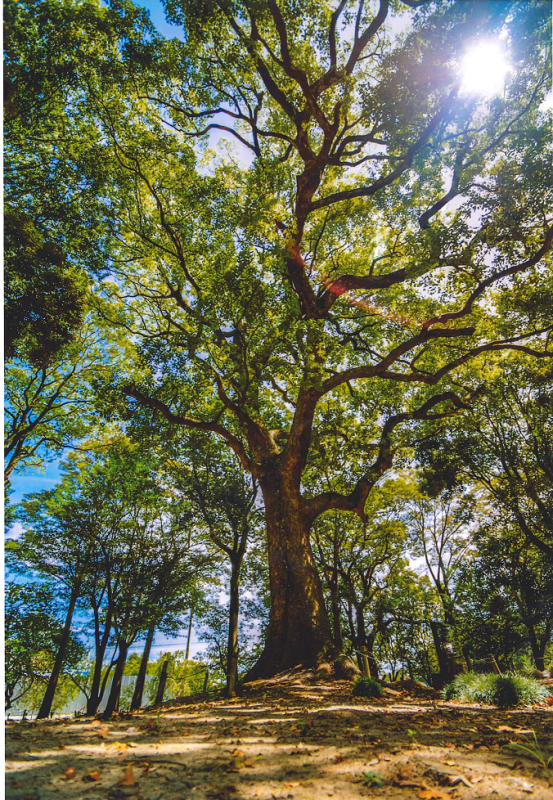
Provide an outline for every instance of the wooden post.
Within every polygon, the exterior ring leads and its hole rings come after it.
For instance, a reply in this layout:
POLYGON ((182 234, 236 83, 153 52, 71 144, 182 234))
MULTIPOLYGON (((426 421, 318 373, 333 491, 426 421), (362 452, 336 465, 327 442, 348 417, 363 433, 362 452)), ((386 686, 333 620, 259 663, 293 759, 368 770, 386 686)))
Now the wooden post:
POLYGON ((492 666, 493 670, 496 675, 502 675, 502 673, 493 654, 490 654, 489 656, 492 666))
POLYGON ((208 682, 209 678, 209 670, 210 669, 206 668, 205 679, 204 677, 203 693, 206 693, 207 691, 208 682))
POLYGON ((163 697, 166 683, 167 679, 168 663, 169 659, 166 657, 162 665, 159 681, 155 701, 155 705, 160 705, 163 701, 163 697))
POLYGON ((362 646, 360 649, 361 655, 362 667, 362 671, 363 677, 367 678, 371 678, 371 674, 369 661, 368 656, 368 651, 366 646, 362 646))

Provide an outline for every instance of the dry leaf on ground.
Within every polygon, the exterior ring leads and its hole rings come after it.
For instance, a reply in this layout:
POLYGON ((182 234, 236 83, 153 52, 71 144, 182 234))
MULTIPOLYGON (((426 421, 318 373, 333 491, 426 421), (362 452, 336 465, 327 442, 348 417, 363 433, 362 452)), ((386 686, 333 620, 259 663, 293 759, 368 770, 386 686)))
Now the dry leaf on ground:
POLYGON ((75 778, 76 772, 75 768, 74 767, 70 767, 66 769, 65 768, 64 773, 65 777, 67 780, 71 780, 75 778))
POLYGON ((118 784, 127 786, 134 785, 135 781, 133 769, 133 765, 129 765, 125 771, 123 778, 120 779, 118 784))
POLYGON ((116 741, 109 745, 108 745, 106 749, 111 751, 114 750, 118 752, 125 752, 129 750, 129 745, 122 742, 116 741))

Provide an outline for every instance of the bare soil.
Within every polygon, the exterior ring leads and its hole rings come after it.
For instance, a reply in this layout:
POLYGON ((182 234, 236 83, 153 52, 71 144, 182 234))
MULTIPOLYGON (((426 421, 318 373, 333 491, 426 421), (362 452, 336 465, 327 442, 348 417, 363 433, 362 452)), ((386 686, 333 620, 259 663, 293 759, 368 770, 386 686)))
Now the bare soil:
POLYGON ((30 722, 8 722, 6 734, 7 781, 5 794, 9 800, 210 800, 303 800, 373 798, 392 800, 458 800, 493 800, 553 800, 553 767, 549 770, 515 744, 530 745, 535 733, 543 758, 553 755, 553 707, 547 705, 502 711, 489 707, 442 701, 431 689, 387 691, 382 699, 352 698, 350 681, 319 681, 311 673, 290 673, 279 678, 250 685, 245 695, 234 700, 182 701, 104 721, 84 718, 30 722))

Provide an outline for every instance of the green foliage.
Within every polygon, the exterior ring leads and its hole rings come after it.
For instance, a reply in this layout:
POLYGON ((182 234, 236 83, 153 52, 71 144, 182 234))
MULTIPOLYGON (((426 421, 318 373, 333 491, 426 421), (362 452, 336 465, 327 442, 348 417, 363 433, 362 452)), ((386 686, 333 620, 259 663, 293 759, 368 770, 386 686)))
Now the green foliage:
MULTIPOLYGON (((46 679, 51 669, 62 630, 60 616, 63 612, 63 601, 58 587, 51 583, 17 583, 9 582, 6 587, 5 610, 5 688, 7 709, 25 707, 36 712, 43 693, 46 679)), ((85 652, 83 646, 73 634, 69 641, 64 666, 68 670, 79 662, 85 652)), ((66 702, 64 698, 71 695, 76 686, 68 679, 60 686, 56 699, 56 707, 61 708, 66 702)))
POLYGON ((534 679, 512 674, 501 675, 489 674, 466 673, 458 675, 452 683, 445 687, 443 694, 446 700, 458 700, 496 705, 500 707, 511 707, 521 704, 531 705, 543 701, 549 694, 549 690, 534 679))
MULTIPOLYGON (((162 667, 164 661, 169 660, 166 687, 164 695, 165 699, 190 696, 201 692, 204 685, 207 665, 201 662, 186 659, 183 651, 175 651, 171 653, 160 653, 156 661, 151 663, 151 674, 155 675, 153 680, 149 681, 147 688, 147 698, 149 703, 153 703, 155 699, 162 667)), ((208 679, 208 689, 213 688, 213 681, 208 679)))
POLYGON ((361 775, 363 785, 369 787, 380 787, 384 785, 386 781, 380 774, 370 771, 364 771, 361 775))
POLYGON ((549 755, 543 750, 538 741, 535 731, 532 731, 532 738, 530 739, 526 738, 525 744, 514 742, 510 745, 523 753, 521 754, 526 756, 537 762, 545 770, 549 770, 553 765, 553 755, 549 755))
POLYGON ((354 683, 352 690, 352 694, 355 696, 364 697, 376 697, 374 698, 382 697, 384 693, 382 686, 379 682, 371 678, 358 678, 354 683))

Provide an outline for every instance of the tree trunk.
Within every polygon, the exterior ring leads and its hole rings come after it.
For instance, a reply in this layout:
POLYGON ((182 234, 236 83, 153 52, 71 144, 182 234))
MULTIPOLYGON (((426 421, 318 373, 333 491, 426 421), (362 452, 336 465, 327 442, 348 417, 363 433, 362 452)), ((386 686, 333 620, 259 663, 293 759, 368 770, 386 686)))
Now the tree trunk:
POLYGON ((368 635, 366 640, 367 654, 371 676, 376 679, 380 678, 379 677, 379 670, 378 663, 374 655, 374 647, 378 631, 374 630, 368 635))
POLYGON ((431 620, 430 622, 430 626, 433 638, 440 671, 440 677, 441 689, 449 680, 450 674, 448 664, 447 655, 444 649, 445 637, 444 627, 442 623, 431 620))
POLYGON ((144 649, 130 707, 130 711, 140 709, 142 702, 145 680, 151 647, 153 642, 155 631, 155 626, 152 626, 148 631, 144 649))
POLYGON ((167 677, 169 658, 166 658, 163 663, 161 669, 157 691, 155 699, 155 706, 160 705, 163 701, 167 677))
POLYGON ((260 480, 264 498, 267 529, 271 603, 270 617, 264 650, 259 660, 245 677, 249 680, 271 676, 300 664, 306 667, 313 667, 327 660, 334 660, 338 654, 333 642, 332 632, 325 605, 321 583, 313 558, 310 541, 310 523, 301 511, 299 498, 284 490, 280 475, 272 473, 260 480))
POLYGON ((341 624, 341 612, 339 599, 337 590, 332 587, 331 592, 332 622, 334 646, 340 653, 343 649, 343 642, 341 624))
POLYGON ((127 642, 120 640, 118 643, 119 649, 119 653, 116 664, 110 692, 105 710, 103 715, 104 719, 109 719, 113 713, 117 710, 118 706, 123 674, 128 652, 128 646, 127 642))
POLYGON ((229 629, 227 659, 227 696, 232 697, 236 695, 236 688, 238 677, 238 632, 239 610, 239 589, 241 562, 241 558, 233 558, 232 565, 230 588, 229 629))
POLYGON ((87 715, 92 716, 96 713, 102 698, 103 694, 101 690, 102 670, 105 653, 108 643, 111 630, 111 610, 108 609, 104 626, 104 632, 96 647, 95 661, 92 684, 90 691, 90 695, 87 701, 87 715))
POLYGON ((185 660, 189 660, 190 647, 191 641, 192 629, 194 609, 194 606, 191 606, 190 610, 190 614, 188 630, 187 641, 186 647, 185 660))
POLYGON ((71 630, 71 626, 72 618, 80 589, 80 584, 72 589, 70 596, 69 604, 58 650, 55 659, 53 668, 48 683, 44 697, 37 715, 37 719, 49 718, 57 685, 64 661, 71 630))
POLYGON ((525 625, 527 629, 529 637, 530 645, 533 657, 537 670, 543 671, 545 668, 544 659, 545 651, 545 647, 541 647, 536 635, 535 628, 531 621, 526 620, 525 625))

